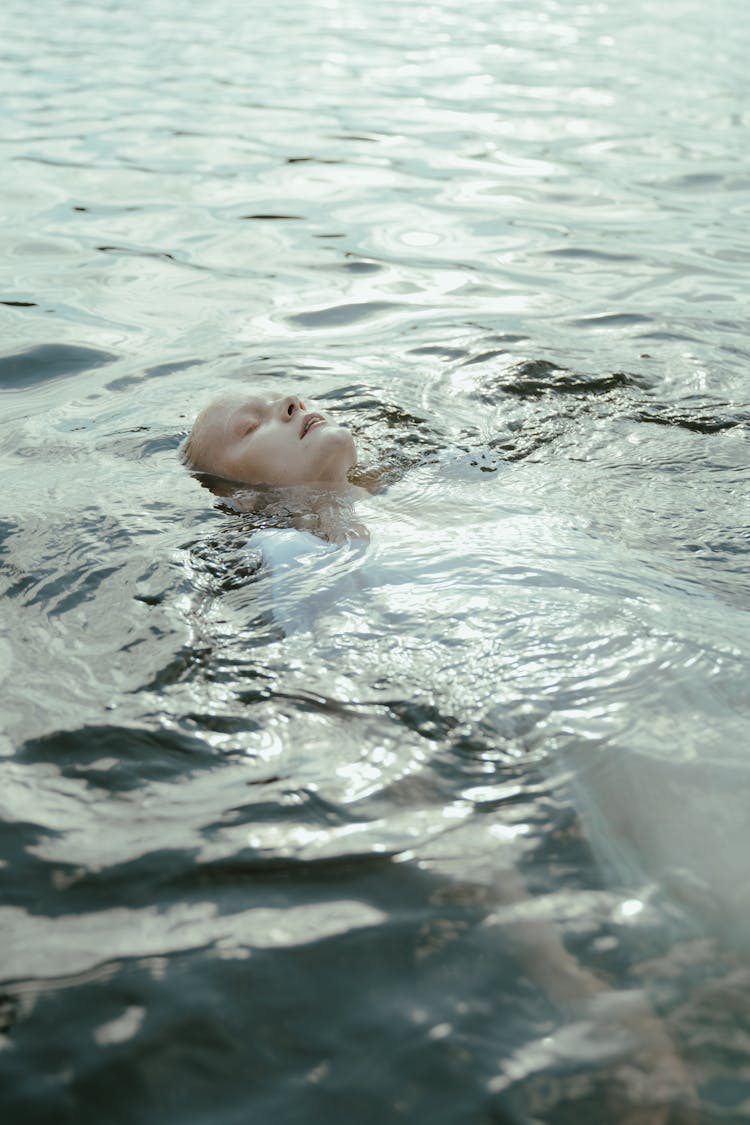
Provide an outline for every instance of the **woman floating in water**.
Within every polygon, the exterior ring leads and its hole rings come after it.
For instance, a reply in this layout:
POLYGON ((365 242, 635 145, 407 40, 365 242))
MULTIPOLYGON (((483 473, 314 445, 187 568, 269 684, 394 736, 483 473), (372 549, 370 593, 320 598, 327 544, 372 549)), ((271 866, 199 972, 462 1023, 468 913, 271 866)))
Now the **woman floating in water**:
MULTIPOLYGON (((182 449, 183 462, 193 471, 202 475, 214 492, 231 500, 237 510, 256 510, 264 495, 284 490, 284 524, 255 531, 251 538, 272 571, 274 583, 288 586, 309 573, 310 564, 336 550, 332 543, 367 537, 367 531, 353 520, 353 502, 367 493, 354 481, 358 455, 351 433, 322 414, 311 410, 294 394, 276 398, 240 396, 218 398, 200 412, 182 449)), ((683 1111, 678 1121, 693 1120, 688 1109, 692 1100, 691 1085, 667 1032, 641 991, 612 992, 603 980, 579 964, 563 944, 554 926, 536 917, 531 898, 518 872, 509 867, 493 895, 498 922, 525 972, 571 1022, 556 1036, 547 1037, 539 1047, 547 1063, 597 1052, 603 1042, 630 1055, 637 1068, 631 1080, 648 1086, 635 1097, 640 1109, 628 1121, 659 1125, 683 1111)), ((316 608, 306 594, 303 606, 274 598, 274 615, 286 634, 311 627, 316 608), (293 614, 287 613, 287 604, 294 604, 293 614)), ((621 1120, 621 1104, 613 1107, 613 1120, 621 1120)), ((356 581, 363 595, 367 584, 361 577, 356 581)), ((326 590, 328 603, 338 588, 326 590)))
POLYGON ((368 536, 364 527, 353 519, 352 502, 365 491, 352 478, 358 457, 352 433, 320 412, 308 410, 296 394, 270 399, 258 396, 227 396, 212 401, 200 412, 182 449, 183 460, 190 469, 210 479, 210 488, 219 495, 232 496, 235 506, 243 511, 256 507, 259 497, 243 491, 242 486, 267 486, 284 489, 296 513, 290 524, 295 528, 314 532, 319 538, 335 542, 368 536))

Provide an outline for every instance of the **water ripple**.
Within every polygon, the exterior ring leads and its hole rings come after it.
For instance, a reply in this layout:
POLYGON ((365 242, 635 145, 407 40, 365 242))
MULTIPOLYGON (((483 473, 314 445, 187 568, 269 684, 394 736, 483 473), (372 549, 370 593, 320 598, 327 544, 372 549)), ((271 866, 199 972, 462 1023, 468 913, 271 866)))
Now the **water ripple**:
POLYGON ((281 4, 262 14, 219 0, 206 11, 165 0, 152 12, 111 2, 60 12, 7 0, 2 11, 4 137, 0 457, 6 481, 0 527, 2 729, 0 1099, 7 1120, 99 1121, 105 1100, 119 1121, 277 1119, 597 1122, 680 1114, 690 1080, 705 1123, 741 1120, 750 1092, 747 1061, 747 516, 747 19, 737 0, 622 6, 552 2, 281 4), (370 542, 338 547, 293 586, 281 591, 251 536, 284 523, 282 499, 266 495, 261 518, 213 495, 179 465, 177 449, 199 407, 217 392, 299 393, 353 428, 360 452, 358 512, 370 542), (581 1008, 582 993, 607 987, 600 1002, 581 1008), (666 1070, 677 1085, 657 1107, 666 1070), (660 1048, 629 1051, 633 1036, 660 1048))

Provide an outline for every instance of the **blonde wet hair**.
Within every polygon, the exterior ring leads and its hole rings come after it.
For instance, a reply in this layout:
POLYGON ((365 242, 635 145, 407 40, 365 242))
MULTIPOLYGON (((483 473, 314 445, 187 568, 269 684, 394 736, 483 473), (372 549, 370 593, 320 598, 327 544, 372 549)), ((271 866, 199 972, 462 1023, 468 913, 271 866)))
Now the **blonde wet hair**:
POLYGON ((181 445, 179 452, 182 463, 192 471, 212 474, 214 471, 206 437, 204 424, 209 416, 218 406, 235 400, 240 401, 239 396, 229 395, 224 395, 206 404, 200 411, 194 421, 190 432, 181 445))

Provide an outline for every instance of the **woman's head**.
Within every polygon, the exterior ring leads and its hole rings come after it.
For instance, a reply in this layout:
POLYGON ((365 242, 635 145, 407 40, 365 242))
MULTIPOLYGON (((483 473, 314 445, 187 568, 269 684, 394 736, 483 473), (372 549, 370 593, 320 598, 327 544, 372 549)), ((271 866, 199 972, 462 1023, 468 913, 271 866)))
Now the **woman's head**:
POLYGON ((356 464, 356 449, 351 434, 320 413, 308 411, 296 395, 282 397, 236 396, 215 400, 201 411, 183 448, 184 459, 192 470, 238 482, 282 486, 304 484, 338 485, 346 483, 348 471, 356 464))

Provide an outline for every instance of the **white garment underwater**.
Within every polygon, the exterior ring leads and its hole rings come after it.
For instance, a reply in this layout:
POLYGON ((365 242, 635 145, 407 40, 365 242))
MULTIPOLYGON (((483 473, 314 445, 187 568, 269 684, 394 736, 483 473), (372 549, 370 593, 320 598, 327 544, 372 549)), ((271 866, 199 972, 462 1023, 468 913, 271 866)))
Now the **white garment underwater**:
POLYGON ((271 577, 274 621, 288 634, 310 631, 319 617, 348 595, 360 593, 369 584, 361 570, 368 544, 365 540, 353 540, 344 545, 328 543, 309 532, 288 528, 267 528, 253 532, 247 546, 260 552, 271 577))

